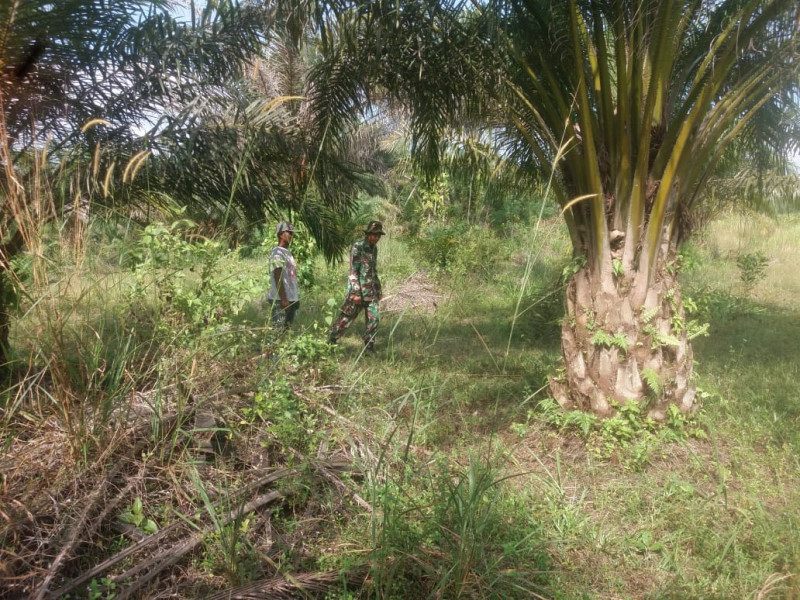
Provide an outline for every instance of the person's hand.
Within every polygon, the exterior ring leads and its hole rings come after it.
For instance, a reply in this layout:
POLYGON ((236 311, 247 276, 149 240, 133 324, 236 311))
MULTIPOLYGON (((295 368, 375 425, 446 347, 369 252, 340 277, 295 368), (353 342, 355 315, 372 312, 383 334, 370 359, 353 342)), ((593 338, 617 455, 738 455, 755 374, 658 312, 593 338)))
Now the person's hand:
POLYGON ((361 296, 356 294, 351 294, 351 299, 356 306, 360 306, 362 302, 362 300, 361 296))
POLYGON ((287 300, 289 299, 281 299, 281 307, 284 309, 288 308, 290 304, 291 303, 287 300))

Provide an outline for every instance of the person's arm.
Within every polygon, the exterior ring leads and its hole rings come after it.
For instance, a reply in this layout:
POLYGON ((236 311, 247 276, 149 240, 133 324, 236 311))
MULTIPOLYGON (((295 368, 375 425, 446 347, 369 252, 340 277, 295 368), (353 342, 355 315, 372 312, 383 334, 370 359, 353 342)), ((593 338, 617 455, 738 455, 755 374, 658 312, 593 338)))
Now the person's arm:
POLYGON ((270 261, 271 273, 282 308, 287 308, 289 304, 282 278, 286 260, 280 249, 276 247, 270 255, 270 261))
POLYGON ((289 302, 287 297, 285 288, 282 281, 283 267, 275 267, 272 272, 276 286, 277 291, 280 299, 281 307, 285 309, 289 306, 290 302, 289 302))
POLYGON ((375 255, 374 280, 375 283, 374 288, 376 300, 379 302, 382 300, 382 286, 378 272, 377 266, 378 250, 377 245, 374 249, 375 255))
POLYGON ((351 245, 350 260, 350 267, 348 281, 349 279, 350 298, 356 305, 360 305, 362 301, 362 287, 361 264, 361 253, 358 244, 351 245))

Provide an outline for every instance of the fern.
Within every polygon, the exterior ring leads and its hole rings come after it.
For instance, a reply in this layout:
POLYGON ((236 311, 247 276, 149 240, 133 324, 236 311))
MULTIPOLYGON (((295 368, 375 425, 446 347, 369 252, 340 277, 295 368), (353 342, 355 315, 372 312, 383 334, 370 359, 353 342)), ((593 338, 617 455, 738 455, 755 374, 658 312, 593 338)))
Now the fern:
POLYGON ((565 427, 574 427, 580 430, 584 437, 588 436, 590 432, 597 423, 598 419, 594 414, 581 411, 569 411, 566 416, 563 423, 565 427))
POLYGON ((590 341, 594 345, 606 347, 608 348, 615 347, 619 348, 623 353, 627 355, 628 349, 628 343, 627 336, 623 333, 618 333, 611 335, 601 330, 597 330, 590 341))
POLYGON ((642 315, 642 322, 645 324, 649 324, 658 312, 659 308, 655 306, 655 308, 648 310, 643 310, 642 315))
POLYGON ((690 341, 700 336, 707 336, 710 334, 708 332, 710 325, 709 323, 700 324, 695 321, 690 321, 687 327, 687 337, 690 341))
POLYGON ((651 325, 648 325, 642 329, 644 333, 651 337, 652 341, 651 349, 655 350, 661 346, 679 346, 681 342, 673 335, 663 333, 655 327, 651 325))
POLYGON ((659 397, 662 389, 660 378, 657 372, 649 368, 644 368, 641 373, 642 378, 655 397, 659 397))

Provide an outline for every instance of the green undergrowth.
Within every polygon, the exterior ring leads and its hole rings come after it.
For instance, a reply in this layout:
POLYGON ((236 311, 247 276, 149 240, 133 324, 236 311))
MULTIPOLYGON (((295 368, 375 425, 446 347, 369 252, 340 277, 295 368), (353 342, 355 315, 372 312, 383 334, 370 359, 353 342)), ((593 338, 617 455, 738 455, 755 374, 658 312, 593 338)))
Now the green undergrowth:
MULTIPOLYGON (((207 531, 191 553, 140 593, 180 589, 184 597, 199 597, 271 577, 290 582, 320 573, 325 599, 486 598, 792 598, 800 575, 800 398, 798 391, 800 336, 798 220, 758 222, 758 227, 740 232, 738 214, 714 223, 682 251, 682 294, 710 335, 693 340, 701 408, 691 417, 672 411, 657 425, 635 404, 620 405, 609 420, 563 410, 548 395, 548 378, 558 374, 564 274, 571 269, 566 232, 556 221, 500 231, 442 226, 422 243, 391 231, 380 243, 380 268, 387 299, 375 354, 364 354, 359 319, 334 348, 325 339, 346 285, 347 264, 326 265, 309 250, 300 311, 293 329, 281 336, 270 330, 263 300, 269 240, 237 253, 220 241, 190 242, 190 223, 155 227, 126 242, 124 262, 106 244, 78 267, 50 248, 50 277, 41 288, 28 284, 12 334, 21 375, 3 395, 1 444, 11 460, 39 466, 25 471, 4 469, 3 493, 66 537, 108 469, 118 464, 109 506, 82 546, 93 549, 62 565, 52 589, 131 546, 137 539, 184 523, 188 536, 207 531), (236 512, 264 491, 247 495, 248 485, 266 473, 283 473, 272 485, 275 505, 236 512), (117 520, 136 530, 113 534, 117 520), (54 447, 63 448, 56 460, 44 461, 54 447)), ((6 555, 44 571, 52 565, 50 554, 36 555, 35 529, 5 527, 0 544, 6 555)), ((64 597, 114 598, 131 580, 114 578, 135 565, 130 557, 64 597)))
POLYGON ((708 324, 708 335, 694 338, 700 411, 689 417, 672 410, 663 425, 648 421, 636 405, 619 406, 615 417, 601 421, 587 414, 564 412, 547 395, 547 377, 556 373, 559 361, 558 332, 563 296, 558 288, 560 273, 569 265, 551 231, 543 248, 516 238, 510 251, 497 252, 504 266, 478 276, 449 277, 445 267, 433 271, 433 277, 451 296, 434 314, 390 314, 380 357, 344 374, 378 393, 342 409, 358 411, 366 427, 380 419, 386 432, 398 427, 431 455, 468 456, 482 440, 503 440, 515 449, 509 463, 525 474, 506 485, 526 505, 547 544, 546 597, 590 598, 787 597, 796 589, 800 555, 798 442, 798 349, 797 276, 782 267, 800 259, 798 246, 789 240, 798 223, 789 219, 779 226, 769 221, 774 245, 758 235, 739 240, 742 252, 719 252, 719 232, 735 227, 731 221, 717 223, 689 247, 681 275, 686 299, 694 304, 692 319, 708 324), (743 253, 768 256, 767 264, 738 259, 743 253), (528 260, 535 265, 526 279, 528 260))

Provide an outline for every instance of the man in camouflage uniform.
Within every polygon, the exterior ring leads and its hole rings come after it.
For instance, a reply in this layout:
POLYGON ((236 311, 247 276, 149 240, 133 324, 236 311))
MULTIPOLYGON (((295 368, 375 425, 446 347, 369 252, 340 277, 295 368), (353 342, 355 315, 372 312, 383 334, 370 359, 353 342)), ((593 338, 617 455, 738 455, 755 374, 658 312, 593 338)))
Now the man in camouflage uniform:
POLYGON ((335 344, 344 331, 355 319, 363 307, 366 320, 366 330, 363 336, 366 351, 374 351, 374 341, 379 322, 379 313, 378 306, 382 296, 382 289, 377 270, 378 242, 384 234, 381 222, 371 221, 364 231, 365 239, 352 245, 350 251, 350 267, 347 292, 340 310, 340 315, 331 328, 328 339, 330 343, 335 344))

